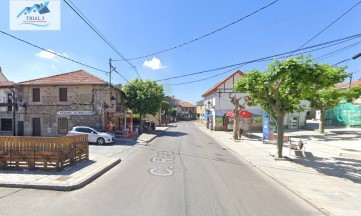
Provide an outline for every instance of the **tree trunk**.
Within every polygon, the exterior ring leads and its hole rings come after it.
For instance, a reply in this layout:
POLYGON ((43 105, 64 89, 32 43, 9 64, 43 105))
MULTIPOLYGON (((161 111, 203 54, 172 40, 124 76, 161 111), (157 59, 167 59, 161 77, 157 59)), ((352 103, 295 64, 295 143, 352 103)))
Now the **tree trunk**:
POLYGON ((321 109, 321 115, 319 125, 319 132, 322 134, 324 134, 325 123, 326 115, 326 109, 322 108, 324 109, 321 109))
POLYGON ((139 116, 140 114, 140 121, 139 119, 140 124, 138 128, 138 132, 139 134, 143 133, 143 126, 142 119, 142 115, 140 112, 139 116))
POLYGON ((234 140, 238 140, 239 139, 238 135, 239 131, 239 115, 240 109, 235 109, 234 113, 234 117, 233 132, 233 138, 234 140))
POLYGON ((284 128, 284 118, 285 114, 283 113, 278 113, 277 120, 276 118, 277 130, 277 155, 276 153, 275 158, 283 158, 283 146, 284 128))

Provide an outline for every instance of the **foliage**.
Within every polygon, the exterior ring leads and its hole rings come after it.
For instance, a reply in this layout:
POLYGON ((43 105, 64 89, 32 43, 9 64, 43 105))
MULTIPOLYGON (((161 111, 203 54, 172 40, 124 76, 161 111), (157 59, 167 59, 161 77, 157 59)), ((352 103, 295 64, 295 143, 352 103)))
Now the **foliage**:
POLYGON ((348 102, 352 102, 355 99, 359 98, 361 95, 361 86, 357 86, 350 88, 346 89, 328 88, 317 91, 307 97, 307 101, 308 99, 312 108, 319 109, 321 112, 320 126, 319 127, 320 133, 324 133, 325 120, 326 116, 326 110, 331 109, 339 104, 342 99, 346 99, 348 102))
POLYGON ((170 103, 166 101, 162 101, 161 104, 161 109, 167 111, 170 107, 170 103))
POLYGON ((298 111, 302 109, 300 101, 311 95, 317 90, 326 88, 340 82, 346 78, 347 74, 345 68, 335 67, 329 65, 319 64, 315 62, 309 57, 300 56, 296 58, 291 58, 284 60, 274 60, 268 67, 266 71, 262 72, 255 70, 248 72, 244 79, 239 79, 235 89, 242 93, 247 93, 254 103, 261 105, 264 110, 276 121, 277 127, 277 153, 276 157, 282 157, 283 140, 284 130, 284 118, 287 113, 298 111))
POLYGON ((124 86, 124 91, 126 95, 126 99, 125 104, 127 108, 131 109, 134 113, 138 113, 140 116, 140 118, 148 114, 154 115, 158 112, 161 107, 161 104, 164 98, 164 93, 163 86, 157 84, 156 82, 148 80, 144 81, 140 79, 135 79, 124 86))

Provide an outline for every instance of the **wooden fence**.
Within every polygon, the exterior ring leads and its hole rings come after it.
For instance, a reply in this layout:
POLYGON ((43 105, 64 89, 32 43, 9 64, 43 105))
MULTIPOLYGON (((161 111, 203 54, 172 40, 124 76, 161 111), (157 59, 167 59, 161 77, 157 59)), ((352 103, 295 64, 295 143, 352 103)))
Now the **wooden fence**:
POLYGON ((59 171, 64 168, 75 164, 81 161, 89 159, 88 139, 87 135, 79 135, 77 136, 51 137, 0 137, 0 169, 36 169, 55 170, 59 171))

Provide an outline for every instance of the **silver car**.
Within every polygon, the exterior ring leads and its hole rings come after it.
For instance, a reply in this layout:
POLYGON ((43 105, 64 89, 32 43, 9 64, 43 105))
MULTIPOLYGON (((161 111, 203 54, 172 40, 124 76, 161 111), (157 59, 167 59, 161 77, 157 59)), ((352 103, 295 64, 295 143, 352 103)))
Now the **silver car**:
POLYGON ((113 134, 103 132, 99 132, 92 128, 84 126, 75 126, 77 127, 73 127, 72 130, 68 131, 67 136, 71 136, 75 135, 86 134, 88 135, 88 142, 91 143, 95 143, 101 145, 109 143, 113 143, 115 140, 115 135, 113 134))

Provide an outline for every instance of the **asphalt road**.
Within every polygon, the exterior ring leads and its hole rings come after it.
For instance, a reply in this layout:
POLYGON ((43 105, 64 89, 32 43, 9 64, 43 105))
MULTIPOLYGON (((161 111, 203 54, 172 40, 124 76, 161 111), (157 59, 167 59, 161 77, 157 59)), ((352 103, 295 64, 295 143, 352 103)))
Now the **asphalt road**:
POLYGON ((179 215, 208 216, 217 215, 221 216, 248 215, 323 215, 310 205, 269 178, 246 162, 241 160, 208 136, 203 133, 190 122, 182 122, 176 127, 172 127, 162 135, 146 146, 140 146, 137 151, 117 166, 84 188, 76 191, 66 192, 24 189, 0 188, 0 215, 132 215, 146 215, 168 216, 179 215))

